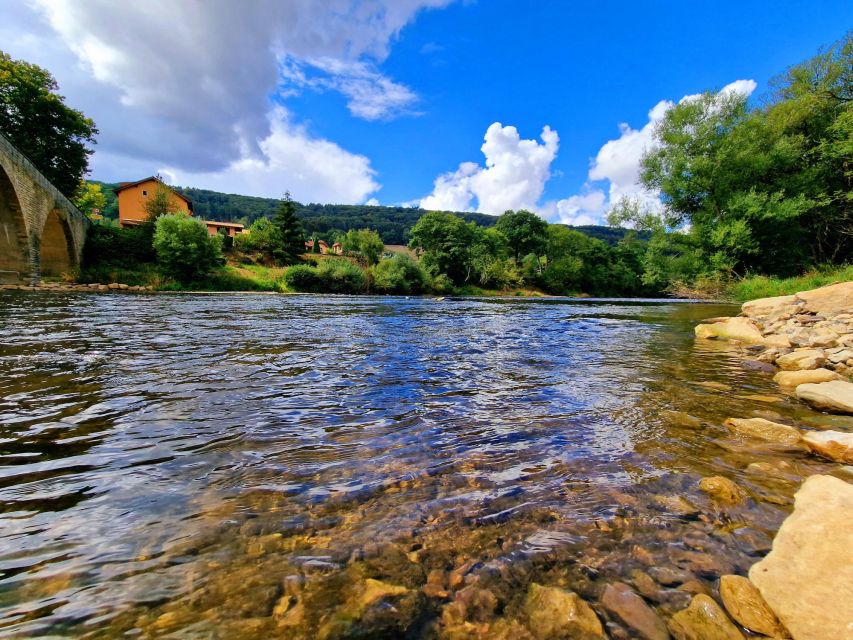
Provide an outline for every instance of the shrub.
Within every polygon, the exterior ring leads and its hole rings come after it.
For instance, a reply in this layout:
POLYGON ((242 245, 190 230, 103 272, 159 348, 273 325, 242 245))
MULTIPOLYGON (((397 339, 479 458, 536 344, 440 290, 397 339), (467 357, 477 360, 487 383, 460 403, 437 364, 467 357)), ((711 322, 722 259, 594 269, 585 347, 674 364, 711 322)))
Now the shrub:
POLYGON ((428 287, 429 278, 419 263, 407 255, 403 254, 395 254, 390 258, 382 260, 372 268, 373 288, 378 291, 390 294, 416 294, 423 293, 428 287))
POLYGON ((284 274, 283 278, 286 285, 291 291, 306 292, 319 292, 322 290, 321 283, 321 279, 316 268, 306 265, 296 265, 287 269, 284 274))
POLYGON ((342 259, 324 260, 316 269, 322 284, 322 291, 330 293, 347 293, 351 294, 362 293, 367 289, 368 279, 365 271, 349 261, 342 259))
POLYGON ((205 224, 201 220, 184 215, 165 215, 157 218, 153 242, 158 262, 166 273, 182 283, 200 280, 208 274, 216 267, 223 264, 220 235, 210 236, 205 224))
POLYGON ((251 226, 248 233, 238 234, 234 239, 234 245, 236 249, 245 252, 250 252, 254 251, 261 252, 271 255, 274 250, 278 247, 280 243, 278 230, 269 218, 263 217, 255 221, 251 226))
POLYGON ((135 263, 153 262, 156 256, 152 246, 150 236, 137 228, 124 229, 99 225, 92 225, 88 230, 83 251, 83 267, 93 267, 103 264, 129 266, 135 263))

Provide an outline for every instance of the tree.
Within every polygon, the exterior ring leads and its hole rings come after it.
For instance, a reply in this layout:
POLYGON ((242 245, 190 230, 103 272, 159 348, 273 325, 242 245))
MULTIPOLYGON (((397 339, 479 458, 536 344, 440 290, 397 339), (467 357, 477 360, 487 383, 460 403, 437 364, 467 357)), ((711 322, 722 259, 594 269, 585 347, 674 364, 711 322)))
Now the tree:
POLYGON ((44 176, 69 198, 73 196, 88 169, 88 159, 92 152, 86 145, 95 143, 95 136, 98 132, 93 121, 64 103, 64 97, 57 93, 58 85, 51 73, 36 65, 14 59, 0 50, 0 132, 28 157, 44 176))
POLYGON ((222 241, 219 235, 210 236, 204 221, 182 214, 161 216, 156 219, 153 246, 159 263, 165 272, 181 282, 186 283, 201 279, 214 268, 222 264, 222 241))
POLYGON ((540 254, 544 246, 547 222, 538 216, 526 210, 520 210, 516 212, 507 211, 498 219, 496 227, 505 237, 515 262, 518 263, 520 258, 532 253, 540 254))
POLYGON ((300 257, 305 251, 305 244, 302 226, 296 214, 297 205, 292 199, 289 192, 286 192, 280 203, 272 223, 277 227, 278 245, 273 251, 273 257, 285 264, 294 264, 300 261, 300 257))
POLYGON ((269 218, 263 217, 255 221, 249 229, 249 233, 238 234, 235 239, 235 246, 238 250, 245 251, 257 251, 271 255, 280 244, 278 236, 278 229, 269 218))
POLYGON ((433 276, 443 274, 450 278, 453 283, 458 284, 468 282, 473 273, 473 266, 471 249, 477 234, 477 227, 452 214, 444 212, 428 212, 422 216, 411 230, 409 246, 413 249, 423 252, 423 264, 433 276))
POLYGON ((158 217, 165 215, 170 215, 178 213, 181 209, 177 201, 177 197, 171 189, 157 177, 155 190, 151 196, 147 198, 144 204, 144 209, 146 213, 147 222, 154 223, 158 217))
POLYGON ((396 253, 389 258, 382 259, 372 268, 373 284, 374 289, 384 293, 405 295, 422 293, 428 289, 429 281, 428 276, 419 263, 406 254, 396 253))
POLYGON ((94 214, 102 214, 106 204, 106 198, 103 192, 100 184, 83 181, 81 181, 72 201, 73 203, 81 212, 90 217, 94 214))
POLYGON ((354 256, 358 258, 367 266, 374 265, 378 262, 381 255, 384 249, 384 244, 381 238, 377 232, 367 229, 351 230, 346 233, 342 242, 342 247, 345 254, 354 256))

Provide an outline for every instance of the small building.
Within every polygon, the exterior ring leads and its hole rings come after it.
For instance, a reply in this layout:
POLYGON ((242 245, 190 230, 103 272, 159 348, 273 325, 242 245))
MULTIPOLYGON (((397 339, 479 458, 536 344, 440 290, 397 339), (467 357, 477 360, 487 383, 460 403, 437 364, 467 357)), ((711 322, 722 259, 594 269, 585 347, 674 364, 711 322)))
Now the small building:
MULTIPOLYGON (((322 239, 318 241, 319 253, 324 254, 329 254, 329 245, 322 239)), ((305 248, 307 253, 315 253, 314 240, 305 240, 305 248)))
POLYGON ((233 237, 239 234, 246 233, 246 231, 243 224, 239 223, 212 221, 205 221, 209 234, 213 236, 221 232, 228 236, 233 237))
POLYGON ((193 211, 192 201, 187 197, 171 188, 156 177, 152 176, 135 182, 122 182, 114 191, 118 197, 119 219, 119 224, 121 228, 137 226, 145 222, 148 216, 145 205, 154 196, 158 189, 166 189, 169 194, 170 199, 176 211, 192 215, 193 211))
POLYGON ((334 242, 331 248, 331 252, 337 255, 341 255, 343 254, 343 250, 342 245, 340 242, 334 242))

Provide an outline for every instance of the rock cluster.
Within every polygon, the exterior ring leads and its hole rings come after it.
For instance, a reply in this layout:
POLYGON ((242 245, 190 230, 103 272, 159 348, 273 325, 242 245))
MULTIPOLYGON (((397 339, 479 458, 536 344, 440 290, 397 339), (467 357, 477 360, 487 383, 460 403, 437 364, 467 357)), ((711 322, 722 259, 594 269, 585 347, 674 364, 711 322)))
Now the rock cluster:
POLYGON ((130 285, 115 282, 107 284, 93 283, 89 284, 73 283, 62 283, 44 282, 35 286, 11 284, 0 285, 0 290, 13 290, 46 292, 91 292, 95 291, 102 292, 139 292, 154 291, 153 287, 149 286, 135 285, 130 285))

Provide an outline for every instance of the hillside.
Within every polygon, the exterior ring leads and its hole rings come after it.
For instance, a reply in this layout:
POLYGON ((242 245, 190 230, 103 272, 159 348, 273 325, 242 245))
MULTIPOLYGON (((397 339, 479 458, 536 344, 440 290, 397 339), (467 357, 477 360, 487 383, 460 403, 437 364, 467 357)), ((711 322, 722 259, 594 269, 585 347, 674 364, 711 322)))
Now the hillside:
MULTIPOLYGON (((333 232, 354 229, 369 228, 378 231, 386 244, 405 245, 408 241, 408 231, 426 211, 416 207, 322 204, 299 204, 298 214, 308 235, 317 234, 324 236, 333 232)), ((187 187, 174 187, 193 200, 195 214, 205 219, 242 222, 247 225, 261 217, 273 217, 278 205, 278 199, 222 193, 210 190, 187 187)), ((628 230, 603 226, 589 225, 574 227, 579 231, 612 245, 618 244, 628 230)), ((118 218, 117 199, 113 191, 117 184, 100 182, 108 200, 103 214, 108 218, 118 218)), ((486 228, 496 223, 497 217, 481 213, 463 212, 452 213, 486 228)))

